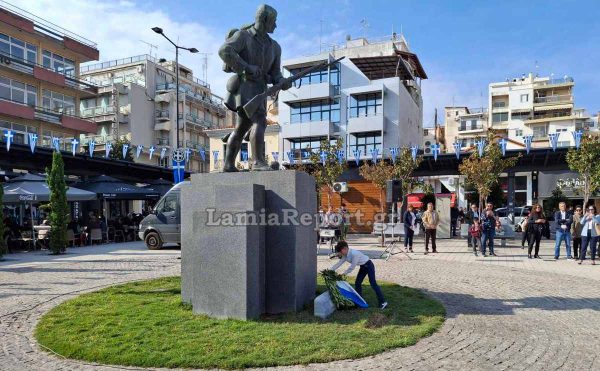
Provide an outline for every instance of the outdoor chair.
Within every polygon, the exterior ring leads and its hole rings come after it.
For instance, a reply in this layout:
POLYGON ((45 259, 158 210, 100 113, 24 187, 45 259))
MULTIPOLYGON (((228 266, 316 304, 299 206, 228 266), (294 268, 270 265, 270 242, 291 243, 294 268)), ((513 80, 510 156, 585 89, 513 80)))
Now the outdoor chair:
POLYGON ((73 230, 72 229, 68 229, 67 232, 67 242, 71 243, 71 246, 74 247, 76 242, 79 242, 79 238, 75 237, 75 234, 73 230))
POLYGON ((100 228, 95 228, 90 230, 90 240, 92 245, 94 242, 95 241, 99 241, 100 245, 102 242, 102 232, 100 228))
POLYGON ((114 230, 114 242, 118 242, 117 239, 120 239, 120 242, 125 242, 125 236, 123 230, 118 229, 120 230, 114 230))
POLYGON ((39 247, 40 249, 48 247, 49 235, 50 230, 48 229, 42 229, 38 231, 38 235, 36 243, 39 247))
POLYGON ((22 242, 24 246, 32 245, 31 246, 31 248, 35 250, 35 246, 33 244, 32 232, 29 230, 25 231, 22 231, 21 234, 20 239, 22 242))

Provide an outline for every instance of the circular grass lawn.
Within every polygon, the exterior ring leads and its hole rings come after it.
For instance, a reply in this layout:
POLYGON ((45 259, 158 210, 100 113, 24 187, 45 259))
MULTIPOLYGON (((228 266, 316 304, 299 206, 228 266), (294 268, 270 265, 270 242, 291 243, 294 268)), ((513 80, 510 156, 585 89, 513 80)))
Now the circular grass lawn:
MULTIPOLYGON (((129 283, 82 295, 59 305, 42 317, 34 333, 40 344, 65 357, 107 364, 145 367, 226 368, 262 367, 312 363, 369 356, 393 348, 413 345, 421 338, 433 333, 444 323, 445 311, 441 304, 416 290, 385 282, 379 283, 390 306, 383 311, 377 308, 336 311, 328 320, 320 320, 312 315, 312 307, 299 313, 267 316, 256 321, 222 320, 192 314, 191 306, 181 303, 179 276, 158 279, 129 283)), ((376 303, 375 295, 369 286, 364 287, 365 298, 371 305, 376 303)), ((319 278, 318 293, 326 291, 323 283, 319 278)))

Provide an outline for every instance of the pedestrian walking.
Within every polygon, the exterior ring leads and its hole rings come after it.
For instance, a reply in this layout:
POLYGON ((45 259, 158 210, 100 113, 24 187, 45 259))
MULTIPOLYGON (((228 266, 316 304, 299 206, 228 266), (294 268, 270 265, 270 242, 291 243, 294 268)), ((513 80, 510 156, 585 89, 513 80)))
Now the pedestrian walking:
POLYGON ((528 221, 528 217, 524 217, 526 218, 523 218, 520 224, 521 232, 521 245, 522 249, 524 249, 526 241, 527 241, 527 231, 528 221))
POLYGON ((541 239, 545 229, 546 219, 542 209, 541 205, 538 204, 533 207, 528 219, 527 231, 528 237, 528 258, 532 259, 532 251, 535 245, 535 252, 533 258, 539 258, 539 250, 541 239))
POLYGON ((425 230, 425 255, 427 255, 429 251, 429 242, 431 239, 432 251, 433 253, 437 253, 436 244, 436 234, 437 228, 440 222, 439 214, 433 209, 433 204, 428 202, 427 206, 427 210, 423 214, 422 219, 425 230))
POLYGON ((451 237, 455 237, 458 223, 458 210, 456 207, 452 207, 451 210, 451 225, 450 223, 451 231, 451 237))
MULTIPOLYGON (((465 218, 468 224, 469 228, 473 225, 475 220, 479 220, 480 218, 479 212, 478 209, 478 205, 474 204, 471 205, 471 210, 470 210, 466 213, 465 218)), ((472 235, 469 233, 467 236, 467 240, 468 248, 472 248, 472 235)))
POLYGON ((596 215, 596 206, 590 205, 586 214, 581 218, 582 230, 581 235, 582 243, 579 264, 581 264, 585 260, 588 246, 589 244, 591 251, 591 255, 592 265, 595 265, 596 250, 600 233, 600 216, 596 215))
POLYGON ((409 252, 413 252, 413 240, 415 229, 417 228, 416 223, 416 217, 414 213, 414 209, 413 205, 409 205, 403 216, 404 234, 405 238, 404 239, 404 247, 407 248, 409 252))
POLYGON ((350 249, 346 241, 341 241, 336 244, 335 250, 341 260, 334 265, 330 269, 334 271, 339 268, 342 264, 346 262, 350 263, 350 267, 347 268, 343 275, 348 275, 354 270, 356 266, 359 266, 359 270, 355 282, 355 290, 362 298, 362 283, 365 277, 368 276, 369 282, 377 297, 380 309, 385 309, 388 305, 380 288, 376 281, 375 271, 375 267, 369 257, 357 250, 350 249))
POLYGON ((560 255, 560 246, 563 240, 565 241, 566 249, 566 255, 568 260, 572 260, 571 251, 571 236, 572 214, 567 210, 565 202, 559 202, 559 210, 555 212, 554 217, 556 229, 555 236, 555 247, 554 256, 555 260, 558 260, 560 255))
POLYGON ((583 226, 581 223, 582 215, 582 206, 576 206, 573 216, 573 221, 571 227, 572 242, 574 259, 579 259, 581 248, 581 234, 583 226))
POLYGON ((471 237, 473 252, 475 256, 478 256, 477 252, 477 248, 482 246, 481 245, 481 239, 482 231, 479 219, 475 219, 473 224, 469 227, 469 234, 471 237))
POLYGON ((497 221, 492 210, 486 210, 485 216, 482 220, 482 231, 481 250, 482 256, 486 257, 486 249, 489 248, 489 256, 497 256, 494 251, 494 241, 496 229, 496 223, 497 221))

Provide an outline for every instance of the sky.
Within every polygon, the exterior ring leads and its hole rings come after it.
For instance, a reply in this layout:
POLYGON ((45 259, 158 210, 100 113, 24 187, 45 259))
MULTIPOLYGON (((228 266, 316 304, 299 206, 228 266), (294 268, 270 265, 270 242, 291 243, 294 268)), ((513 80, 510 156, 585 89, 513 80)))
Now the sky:
MULTIPOLYGON (((317 53, 321 42, 322 47, 343 43, 346 36, 376 38, 402 32, 409 43, 412 52, 417 54, 428 76, 423 82, 424 126, 433 126, 434 110, 453 105, 475 107, 486 106, 488 84, 530 73, 555 77, 572 76, 575 80, 574 96, 576 108, 585 108, 591 113, 600 112, 600 1, 593 0, 569 1, 564 0, 538 1, 520 0, 486 1, 449 0, 445 1, 321 0, 296 1, 274 0, 268 3, 278 10, 278 27, 272 36, 282 45, 283 59, 317 53)), ((260 2, 241 0, 216 1, 212 0, 148 0, 142 1, 28 0, 24 1, 10 0, 11 3, 97 43, 102 61, 149 53, 174 60, 174 50, 167 41, 149 29, 159 25, 169 37, 188 47, 194 47, 207 54, 208 68, 207 78, 215 94, 223 96, 227 74, 221 71, 222 64, 216 52, 228 31, 253 21, 255 11, 260 2), (150 47, 147 43, 157 45, 157 49, 150 47)), ((193 69, 196 76, 202 78, 203 55, 182 53, 179 62, 193 69)))

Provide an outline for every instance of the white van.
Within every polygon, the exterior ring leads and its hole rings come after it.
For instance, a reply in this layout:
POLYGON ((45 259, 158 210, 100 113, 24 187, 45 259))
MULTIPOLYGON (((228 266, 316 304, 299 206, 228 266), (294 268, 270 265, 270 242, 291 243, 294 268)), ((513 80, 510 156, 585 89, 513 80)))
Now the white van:
POLYGON ((148 249, 160 249, 166 243, 172 243, 181 244, 181 233, 180 229, 181 225, 180 197, 181 187, 188 182, 181 182, 172 187, 158 202, 150 215, 146 216, 140 223, 139 228, 139 236, 145 243, 148 249))

